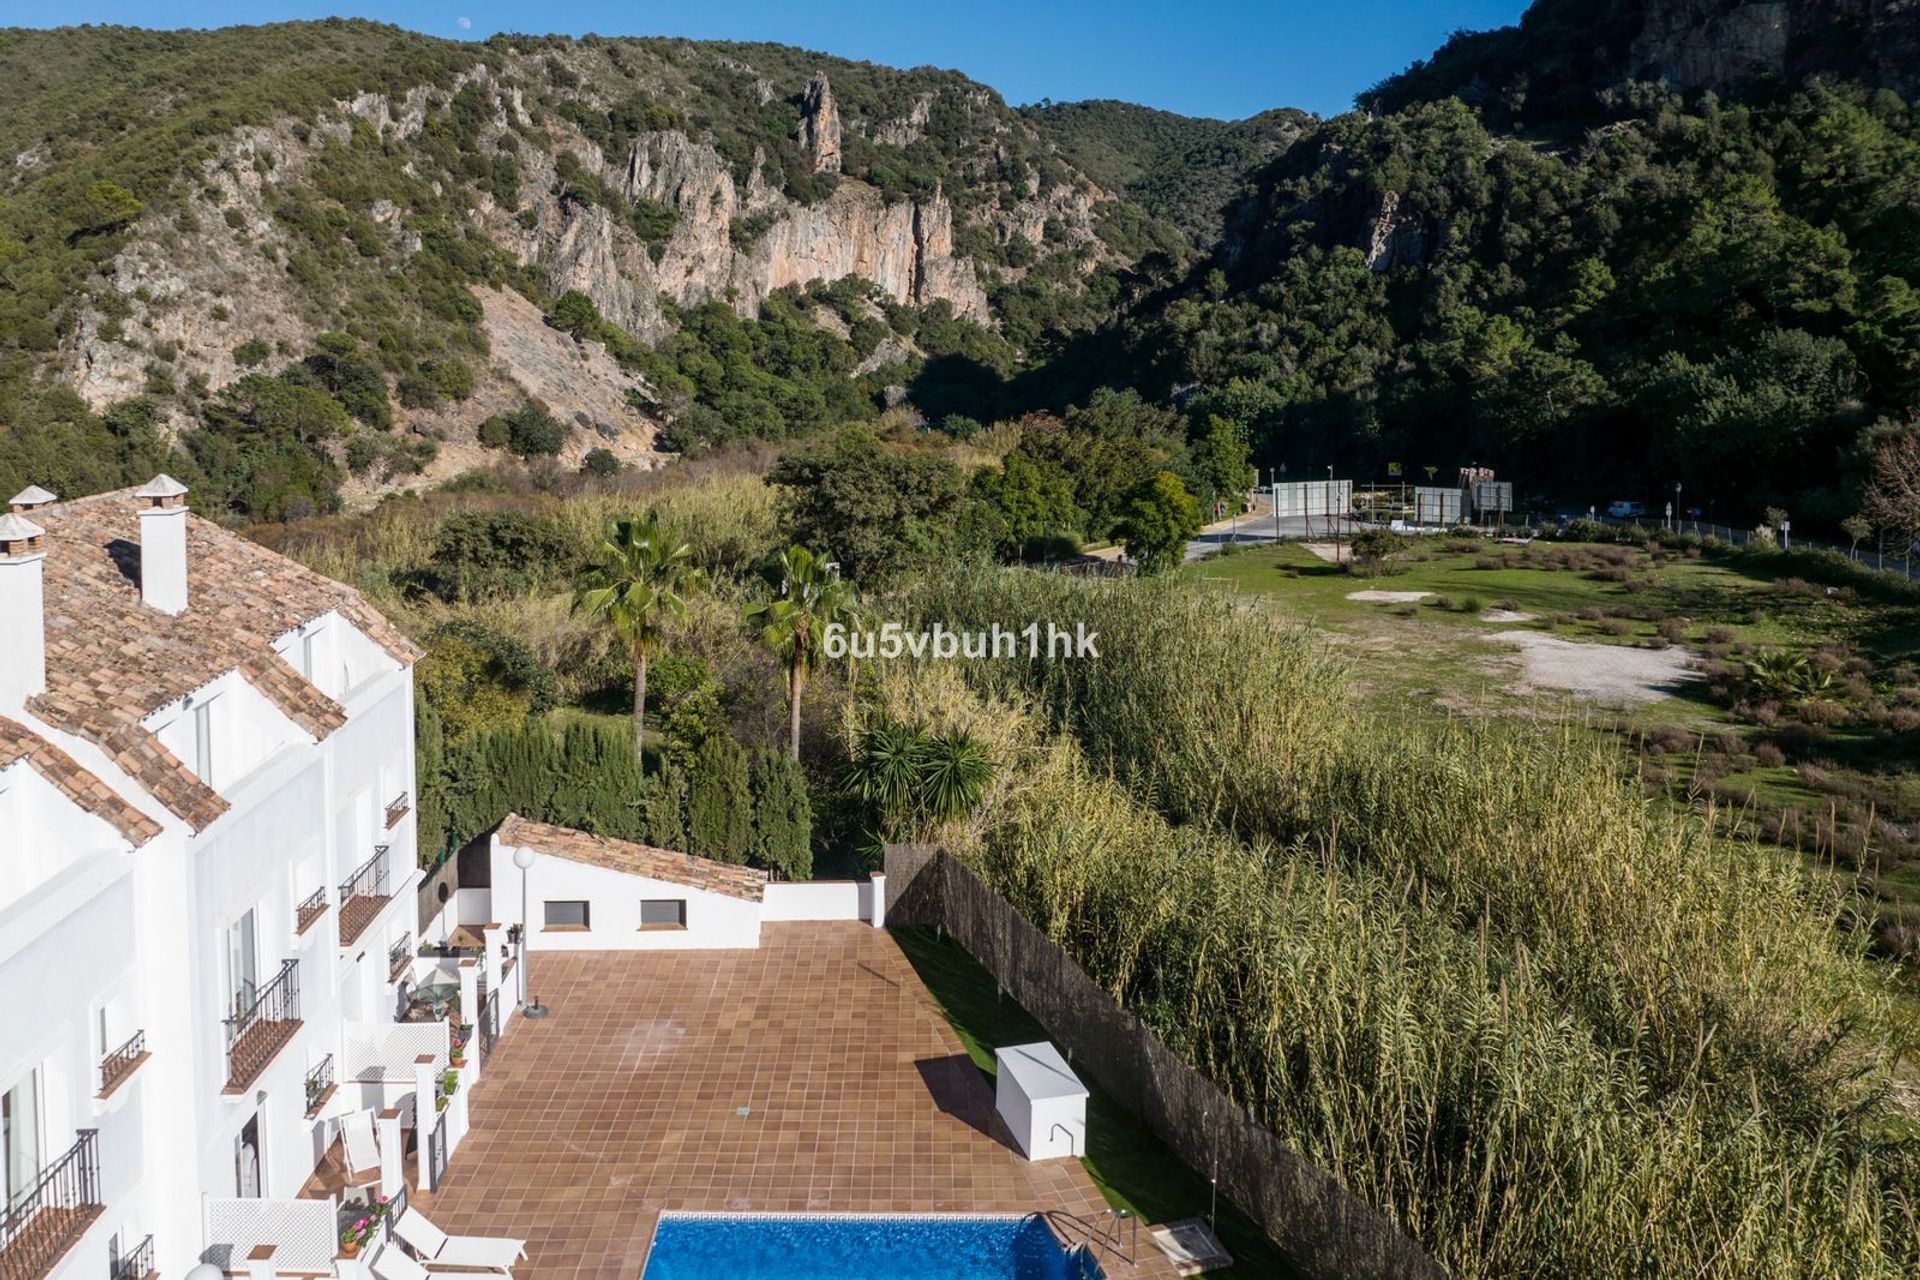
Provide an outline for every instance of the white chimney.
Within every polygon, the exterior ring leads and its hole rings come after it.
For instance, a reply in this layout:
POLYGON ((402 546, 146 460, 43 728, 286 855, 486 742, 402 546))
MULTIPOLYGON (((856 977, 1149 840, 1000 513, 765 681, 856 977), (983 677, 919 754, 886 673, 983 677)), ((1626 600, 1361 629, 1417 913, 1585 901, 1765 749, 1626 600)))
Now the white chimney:
POLYGON ((43 560, 44 529, 16 513, 0 514, 0 712, 16 712, 30 698, 45 691, 46 683, 43 560))
POLYGON ((188 603, 188 579, 186 537, 186 486, 162 473, 134 493, 140 501, 141 590, 144 603, 171 616, 184 612, 188 603))

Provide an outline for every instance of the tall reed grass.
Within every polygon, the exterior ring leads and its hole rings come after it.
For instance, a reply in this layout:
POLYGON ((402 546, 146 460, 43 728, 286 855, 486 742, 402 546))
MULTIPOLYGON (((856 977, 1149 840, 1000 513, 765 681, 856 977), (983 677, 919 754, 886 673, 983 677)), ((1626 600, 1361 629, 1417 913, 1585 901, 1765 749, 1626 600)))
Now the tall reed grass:
POLYGON ((991 880, 1195 1063, 1291 1142, 1393 1215, 1461 1276, 1887 1276, 1920 1274, 1920 1148, 1890 1096, 1897 1060, 1912 1040, 1864 943, 1835 928, 1842 901, 1781 850, 1715 837, 1711 820, 1644 797, 1610 744, 1580 725, 1372 717, 1351 704, 1345 671, 1306 632, 1282 628, 1178 586, 988 570, 921 583, 909 607, 953 626, 1085 623, 1102 632, 1099 660, 961 663, 982 698, 1032 710, 1061 740, 1037 729, 1017 787, 984 820, 968 851, 991 880))

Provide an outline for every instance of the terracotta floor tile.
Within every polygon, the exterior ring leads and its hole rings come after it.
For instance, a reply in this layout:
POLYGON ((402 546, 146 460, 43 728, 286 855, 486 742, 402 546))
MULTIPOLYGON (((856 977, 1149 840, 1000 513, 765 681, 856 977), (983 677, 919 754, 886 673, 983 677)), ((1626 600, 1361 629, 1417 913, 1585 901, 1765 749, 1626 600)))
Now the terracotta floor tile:
MULTIPOLYGON (((1031 1164, 1012 1149, 994 1113, 991 1091, 898 948, 885 933, 854 923, 768 924, 758 951, 541 954, 533 962, 540 994, 553 1011, 545 1021, 513 1020, 470 1098, 472 1130, 454 1156, 440 1192, 416 1199, 447 1232, 524 1236, 530 1251, 515 1280, 637 1280, 657 1217, 664 1210, 866 1212, 1051 1212, 1094 1218, 1106 1205, 1077 1160, 1031 1164)), ((1171 1277, 1174 1271, 1155 1253, 1135 1268, 1108 1262, 1111 1277, 1171 1277)))

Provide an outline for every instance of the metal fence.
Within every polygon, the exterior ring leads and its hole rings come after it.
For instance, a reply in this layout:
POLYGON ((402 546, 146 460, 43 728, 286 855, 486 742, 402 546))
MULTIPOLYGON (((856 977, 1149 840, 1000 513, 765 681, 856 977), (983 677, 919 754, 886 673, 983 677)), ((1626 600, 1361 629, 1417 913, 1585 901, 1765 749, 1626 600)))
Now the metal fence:
POLYGON ((1216 1177, 1219 1191, 1239 1206, 1314 1280, 1443 1280, 1447 1272, 1385 1214, 1344 1188, 1334 1176, 1305 1159, 1166 1046, 1143 1023, 1120 1007, 1077 963, 967 868, 948 855, 908 846, 890 846, 886 855, 890 923, 942 927, 998 980, 1009 995, 1035 1017, 1081 1069, 1192 1168, 1216 1177))
MULTIPOLYGON (((1794 535, 1790 533, 1773 544, 1790 551, 1821 551, 1837 554, 1865 568, 1894 575, 1910 581, 1920 581, 1920 556, 1891 554, 1878 547, 1863 548, 1857 545, 1842 545, 1818 539, 1794 535)), ((1595 522, 1625 529, 1637 525, 1653 533, 1665 530, 1719 540, 1742 549, 1761 541, 1755 529, 1726 526, 1707 521, 1680 519, 1669 522, 1660 518, 1624 518, 1597 516, 1595 522)))
POLYGON ((475 1024, 479 1062, 484 1066, 491 1054, 500 1032, 500 1007, 499 990, 480 992, 480 1008, 475 1024))
POLYGON ((0 1280, 35 1280, 49 1269, 95 1219, 102 1205, 96 1130, 81 1130, 74 1145, 45 1168, 28 1184, 0 1204, 0 1280))

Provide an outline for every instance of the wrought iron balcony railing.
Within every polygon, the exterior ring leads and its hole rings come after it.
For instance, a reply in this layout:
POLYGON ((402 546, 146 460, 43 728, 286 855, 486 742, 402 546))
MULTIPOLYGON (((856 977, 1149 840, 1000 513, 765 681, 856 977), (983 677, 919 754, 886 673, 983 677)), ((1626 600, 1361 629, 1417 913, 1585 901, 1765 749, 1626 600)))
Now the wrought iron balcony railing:
POLYGON ((387 805, 385 811, 385 828, 391 830, 411 811, 411 797, 409 792, 403 792, 387 805))
POLYGON ((224 1021, 229 1068, 228 1093, 242 1092, 293 1037, 301 1023, 299 1007, 299 961, 291 959, 284 961, 276 977, 254 995, 250 1002, 224 1021))
POLYGON ((110 1271, 110 1280, 142 1280, 154 1274, 153 1236, 149 1235, 130 1250, 113 1258, 110 1271))
POLYGON ((326 911, 328 904, 324 886, 323 885, 296 906, 296 934, 303 934, 326 911))
POLYGON ((378 915, 389 898, 388 877, 388 845, 376 845, 373 855, 358 867, 340 886, 340 910, 339 929, 341 946, 351 946, 378 915))
POLYGON ((334 1056, 330 1053, 309 1070, 305 1078, 306 1113, 309 1118, 316 1114, 335 1091, 336 1084, 334 1076, 334 1056))
POLYGON ((388 950, 390 980, 394 980, 401 976, 404 969, 409 967, 414 955, 413 940, 409 934, 395 942, 388 950))
POLYGON ((143 1030, 135 1032, 124 1044, 105 1055, 100 1064, 101 1085, 100 1096, 105 1098, 147 1058, 143 1030))
POLYGON ((388 845, 376 845, 373 855, 354 870, 352 874, 339 886, 341 903, 355 897, 385 898, 388 894, 388 845))
POLYGON ((81 1130, 74 1145, 44 1169, 24 1188, 0 1204, 0 1280, 41 1280, 102 1212, 96 1130, 81 1130))

